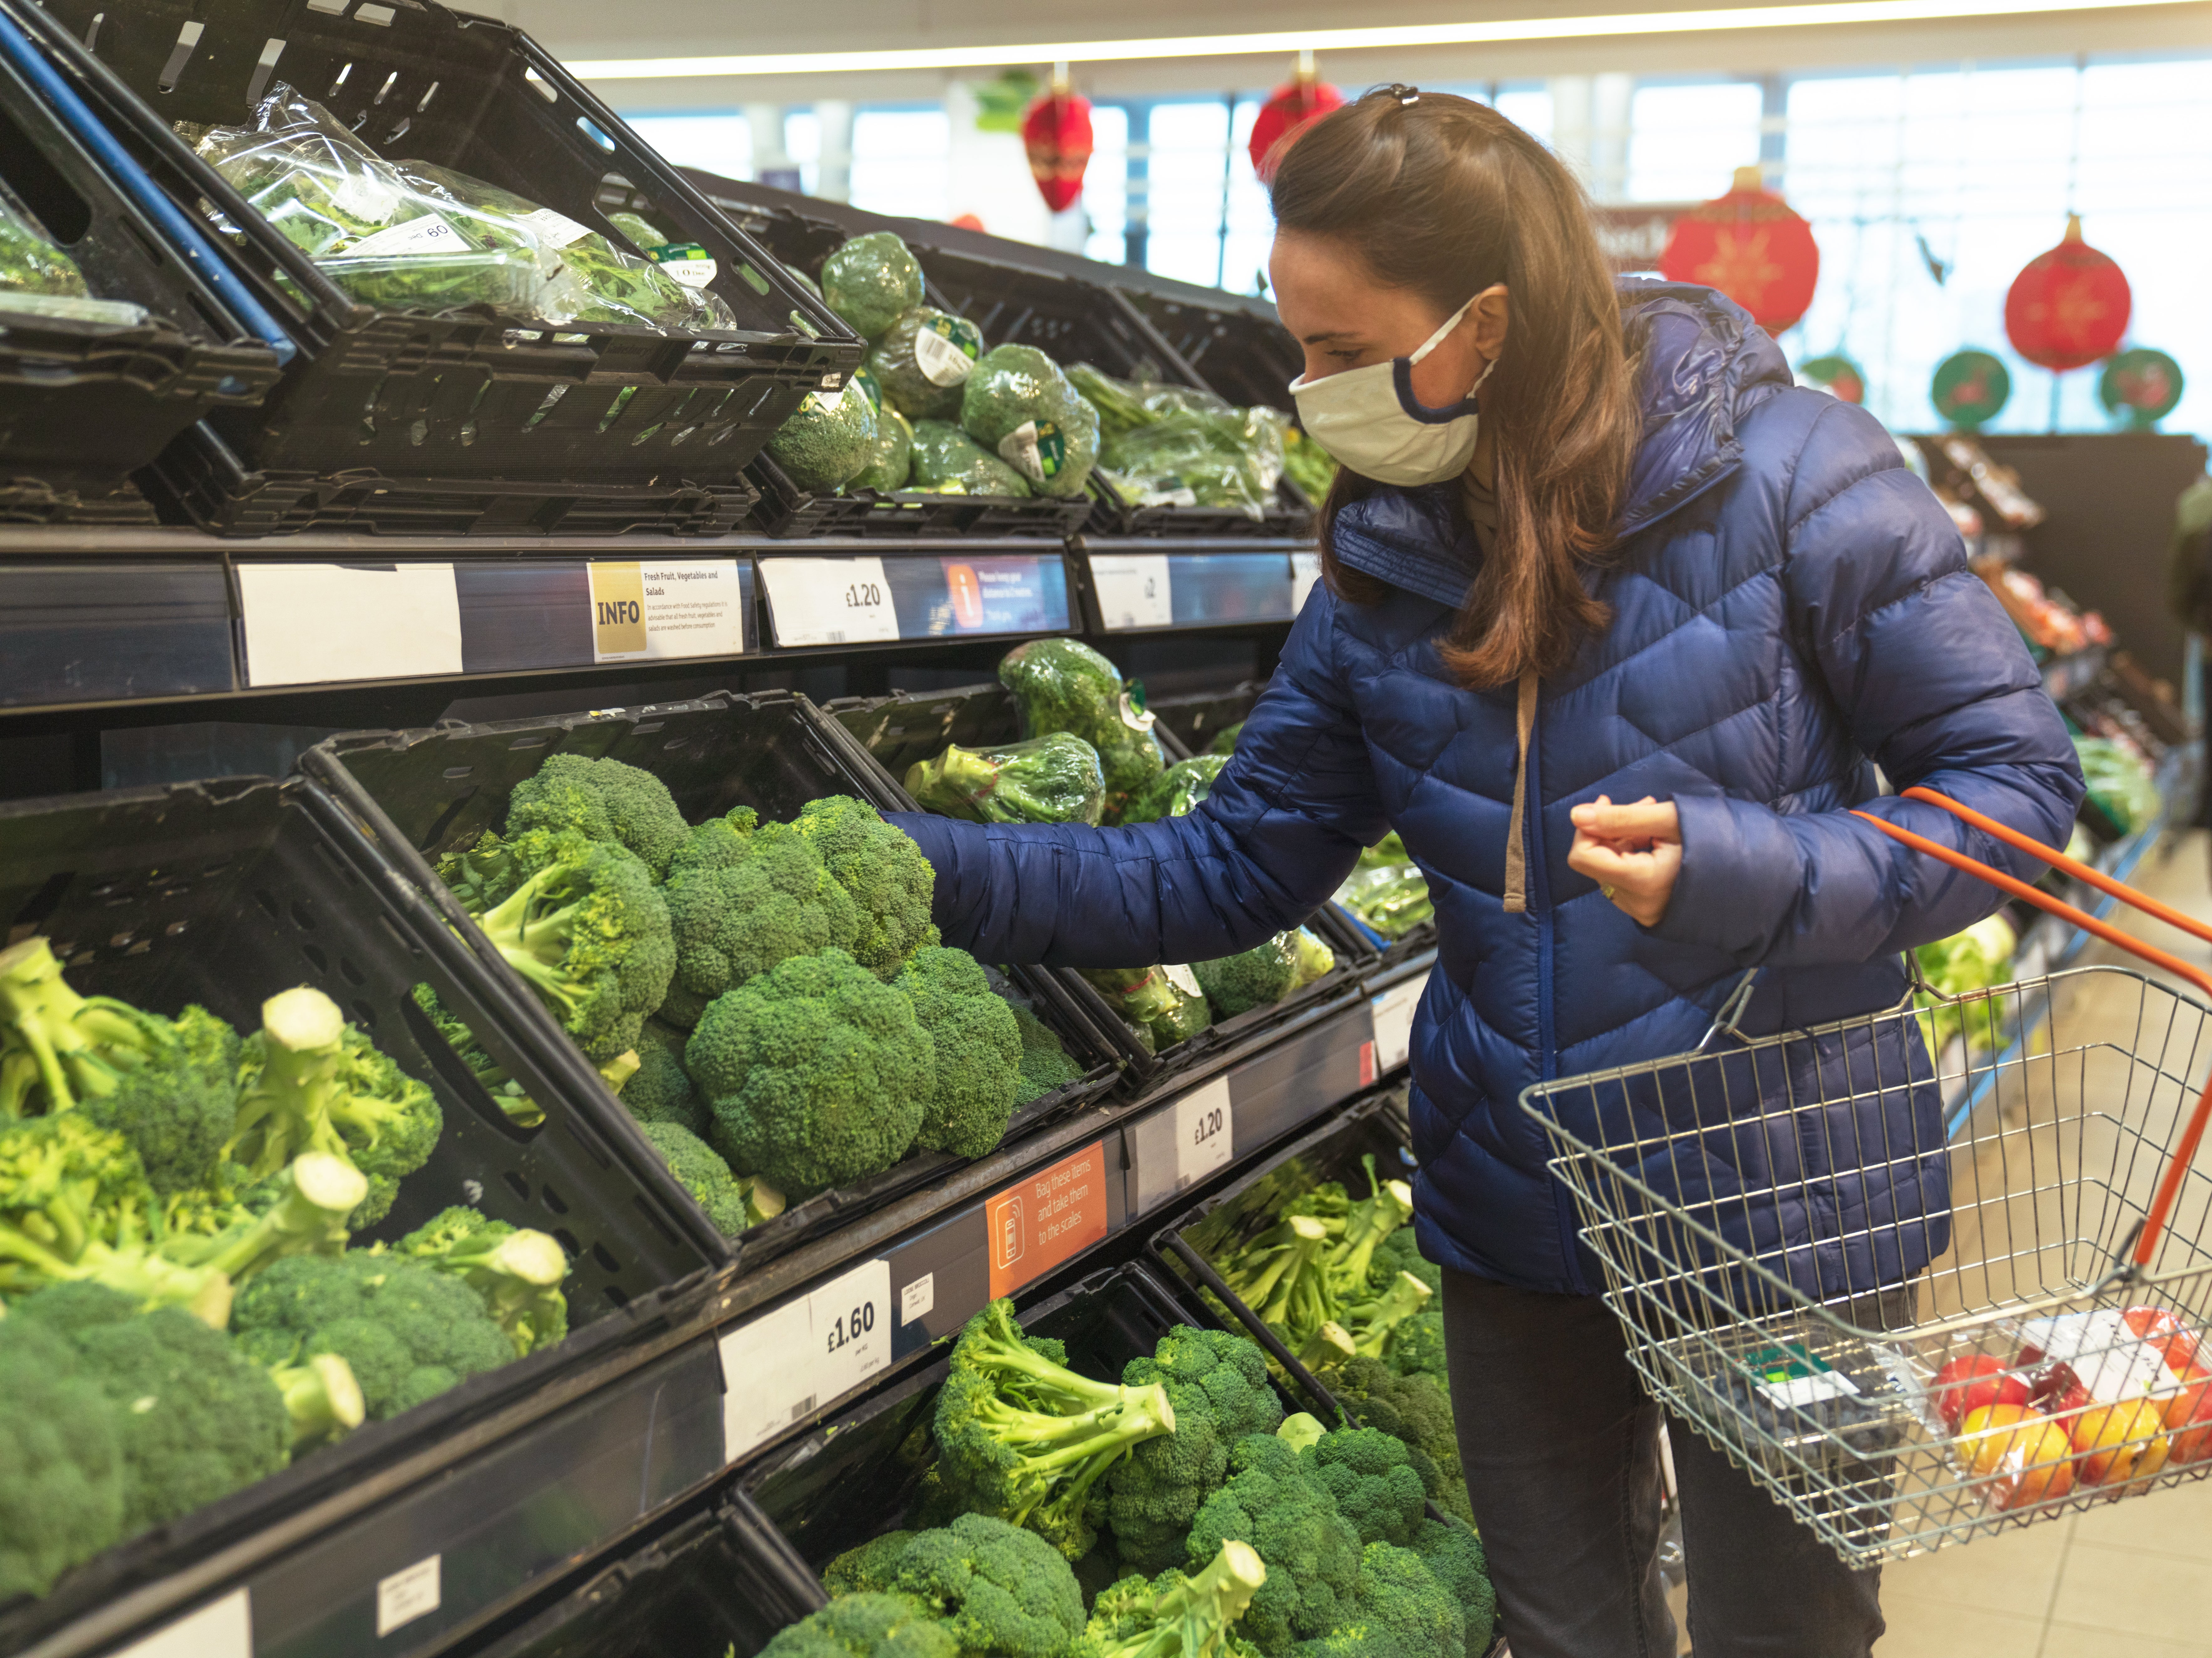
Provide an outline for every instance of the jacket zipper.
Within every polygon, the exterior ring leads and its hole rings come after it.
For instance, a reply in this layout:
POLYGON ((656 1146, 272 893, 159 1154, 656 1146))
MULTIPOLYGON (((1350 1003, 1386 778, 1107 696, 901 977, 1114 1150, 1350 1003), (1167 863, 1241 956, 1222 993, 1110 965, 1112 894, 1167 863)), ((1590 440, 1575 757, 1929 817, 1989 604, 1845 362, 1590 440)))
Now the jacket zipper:
MULTIPOLYGON (((1538 1055, 1540 1079, 1549 1082, 1558 1076, 1553 983, 1555 916, 1550 896, 1545 844, 1541 829, 1540 706, 1530 730, 1526 762, 1526 799, 1522 829, 1528 873, 1529 906, 1538 926, 1538 1055)), ((1576 1219, 1572 1202, 1561 1183, 1547 1168, 1543 1172, 1554 1209, 1561 1255, 1568 1282, 1579 1292, 1589 1293, 1575 1243, 1576 1219)), ((1540 1128, 1530 1122, 1527 1127, 1537 1134, 1540 1148, 1549 1150, 1540 1128)))

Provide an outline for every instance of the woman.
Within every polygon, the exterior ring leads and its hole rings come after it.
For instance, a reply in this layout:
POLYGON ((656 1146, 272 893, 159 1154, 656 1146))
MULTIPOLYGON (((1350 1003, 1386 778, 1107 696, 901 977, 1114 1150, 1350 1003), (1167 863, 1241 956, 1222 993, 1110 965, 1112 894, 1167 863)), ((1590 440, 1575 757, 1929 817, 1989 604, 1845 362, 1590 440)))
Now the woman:
MULTIPOLYGON (((1462 1455, 1516 1658, 1615 1658, 1675 1651, 1656 1568, 1658 1412, 1637 1385, 1537 1131, 1516 1103, 1531 1082, 1688 1050, 1748 968, 1763 969, 1741 1029, 1763 1034, 1892 1006, 1905 987, 1899 951, 1963 928, 1996 907, 1993 890, 1897 846, 1847 812, 1858 805, 2007 867, 2012 855, 1936 809, 1877 795, 1924 782, 2046 841, 2064 842, 2082 786, 2068 735, 2014 630, 1967 566, 1951 523, 1871 416, 1793 382, 1779 349, 1728 299, 1697 287, 1612 282, 1576 184, 1550 153, 1486 107, 1394 87, 1310 127, 1279 162, 1272 273, 1282 319, 1306 352, 1294 393, 1305 426, 1345 464, 1322 514, 1323 572, 1210 798, 1189 817, 1117 831, 901 819, 933 862, 945 937, 988 959, 1121 966, 1222 957, 1304 919, 1387 829, 1397 829, 1436 896, 1438 955, 1411 1040, 1418 1242, 1444 1270, 1443 1306, 1462 1455)), ((1856 1575, 1680 1424, 1670 1436, 1681 1498, 1698 1654, 1864 1655, 1881 1631, 1875 1572, 1856 1575)), ((1941 1154, 1849 1171, 1870 1212, 1945 1213, 1941 1154)), ((1941 1241, 1882 1265, 1888 1281, 1919 1270, 1941 1241)), ((1832 1227, 1819 1255, 1825 1283, 1844 1261, 1832 1227)))

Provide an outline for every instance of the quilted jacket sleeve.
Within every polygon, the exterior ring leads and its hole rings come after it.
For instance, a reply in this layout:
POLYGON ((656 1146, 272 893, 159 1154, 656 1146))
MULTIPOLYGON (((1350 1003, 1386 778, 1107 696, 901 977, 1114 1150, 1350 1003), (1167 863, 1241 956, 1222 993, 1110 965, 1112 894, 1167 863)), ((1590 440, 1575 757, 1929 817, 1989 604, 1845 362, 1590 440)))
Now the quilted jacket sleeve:
MULTIPOLYGON (((1960 537, 1935 497, 1899 462, 1893 442, 1869 415, 1838 403, 1814 420, 1786 492, 1784 583, 1796 636, 1856 737, 1898 792, 1923 784, 2049 844, 2065 845, 2085 786, 2070 738, 2016 631, 1984 583, 1968 570, 1960 537)), ((1856 963, 1948 935, 1994 912, 2003 898, 1996 888, 1898 844, 1846 811, 1785 815, 1759 803, 1708 793, 1678 797, 1685 860, 1658 936, 1720 949, 1746 966, 1856 963)), ((1885 796, 1863 808, 2010 872, 2033 878, 2043 867, 1934 806, 1885 796)))
POLYGON ((1334 599, 1318 584, 1292 629, 1278 671, 1249 717, 1232 758, 1198 809, 1186 817, 1116 829, 1070 825, 984 825, 916 813, 891 818, 914 837, 937 872, 933 915, 946 940, 988 961, 1103 968, 1211 959, 1241 950, 1307 919, 1340 884, 1360 850, 1384 832, 1374 775, 1347 690, 1334 667, 1334 599))

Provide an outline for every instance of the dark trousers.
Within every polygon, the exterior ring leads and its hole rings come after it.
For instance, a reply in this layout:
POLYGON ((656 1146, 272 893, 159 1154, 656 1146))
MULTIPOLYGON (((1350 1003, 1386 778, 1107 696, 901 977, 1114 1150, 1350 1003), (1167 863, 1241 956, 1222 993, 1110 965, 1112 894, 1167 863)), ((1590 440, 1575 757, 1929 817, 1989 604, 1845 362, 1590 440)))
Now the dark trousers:
MULTIPOLYGON (((1474 1515, 1485 1544, 1513 1658, 1672 1658, 1677 1644, 1656 1563, 1663 1478, 1657 1439, 1662 1414, 1628 1364, 1620 1325, 1598 1297, 1537 1294, 1447 1270, 1442 1296, 1457 1434, 1474 1515)), ((1882 1632, 1878 1570, 1854 1572, 1688 1426, 1673 1420, 1669 1431, 1684 1531, 1689 1628, 1698 1658, 1865 1658, 1882 1632)))

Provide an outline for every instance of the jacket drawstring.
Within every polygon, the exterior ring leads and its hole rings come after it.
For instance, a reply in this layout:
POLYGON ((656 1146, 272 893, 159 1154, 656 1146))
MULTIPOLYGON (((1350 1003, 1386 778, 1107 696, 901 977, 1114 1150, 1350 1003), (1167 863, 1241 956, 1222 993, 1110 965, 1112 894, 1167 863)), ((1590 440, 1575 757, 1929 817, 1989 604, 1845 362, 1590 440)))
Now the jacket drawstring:
POLYGON ((1518 738, 1516 769, 1504 874, 1504 910, 1510 914, 1525 913, 1529 907, 1525 834, 1529 747, 1535 719, 1539 679, 1533 671, 1522 674, 1517 683, 1516 721, 1518 738))

